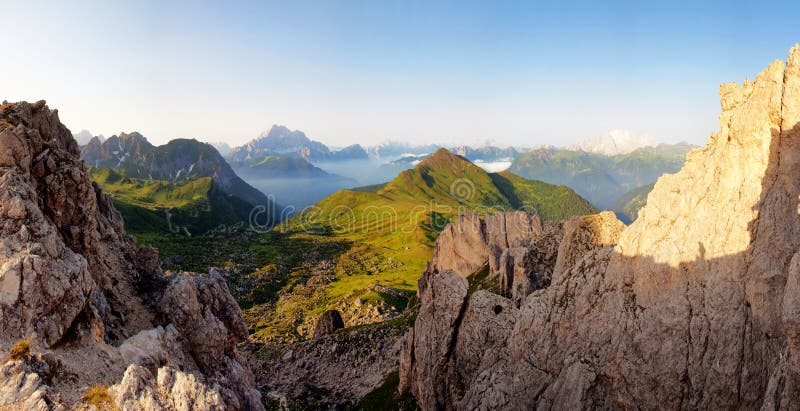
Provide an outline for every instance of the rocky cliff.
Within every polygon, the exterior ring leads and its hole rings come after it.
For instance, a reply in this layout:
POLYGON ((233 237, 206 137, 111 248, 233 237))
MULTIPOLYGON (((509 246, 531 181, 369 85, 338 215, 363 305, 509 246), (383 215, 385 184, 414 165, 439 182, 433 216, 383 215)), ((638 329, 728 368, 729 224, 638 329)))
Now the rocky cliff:
MULTIPOLYGON (((593 408, 692 409, 701 408, 745 409, 798 409, 800 389, 800 212, 800 46, 793 48, 786 63, 777 60, 752 81, 721 86, 720 130, 712 135, 706 147, 691 151, 681 172, 659 178, 636 222, 624 229, 609 216, 566 224, 549 286, 528 295, 517 309, 511 300, 486 291, 471 292, 466 273, 433 269, 420 280, 421 309, 414 328, 405 338, 401 364, 401 388, 411 391, 424 409, 564 409, 593 408)), ((447 268, 471 269, 473 261, 468 258, 450 262, 447 268)))
POLYGON ((122 409, 262 409, 251 373, 243 366, 235 344, 244 341, 248 335, 239 309, 219 274, 163 276, 155 249, 137 246, 124 230, 120 215, 99 189, 90 182, 76 143, 67 128, 60 123, 57 112, 40 103, 3 103, 0 109, 0 228, 0 353, 16 345, 6 363, 0 366, 0 409, 74 409, 80 407, 81 397, 111 401, 122 409), (89 386, 103 395, 83 396, 89 386))

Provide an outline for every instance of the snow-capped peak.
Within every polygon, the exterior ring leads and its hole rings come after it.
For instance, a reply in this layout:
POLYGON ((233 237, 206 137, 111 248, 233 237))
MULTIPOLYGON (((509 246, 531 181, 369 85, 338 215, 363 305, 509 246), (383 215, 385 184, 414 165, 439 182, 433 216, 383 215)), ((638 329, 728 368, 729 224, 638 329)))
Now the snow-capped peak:
POLYGON ((639 148, 658 145, 659 141, 648 134, 639 135, 627 130, 614 129, 599 136, 582 139, 576 141, 567 147, 567 149, 576 150, 600 154, 609 155, 627 154, 639 148))

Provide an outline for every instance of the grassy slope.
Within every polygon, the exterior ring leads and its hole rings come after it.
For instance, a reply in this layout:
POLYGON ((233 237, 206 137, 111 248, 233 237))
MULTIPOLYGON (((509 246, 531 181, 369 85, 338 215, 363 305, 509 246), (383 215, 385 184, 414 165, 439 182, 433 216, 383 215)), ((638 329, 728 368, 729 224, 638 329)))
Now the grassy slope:
POLYGON ((195 179, 188 179, 175 183, 159 180, 153 180, 123 177, 119 172, 109 169, 99 169, 89 168, 91 179, 102 187, 103 191, 111 197, 116 207, 122 214, 127 230, 135 234, 154 233, 167 233, 174 231, 188 232, 194 234, 203 233, 221 224, 233 224, 245 220, 251 207, 234 197, 223 194, 209 176, 195 179), (166 219, 170 214, 170 222, 166 219))
MULTIPOLYGON (((415 292, 419 276, 432 255, 432 247, 438 233, 452 218, 465 211, 490 212, 515 209, 537 210, 545 219, 558 220, 574 215, 597 212, 595 208, 568 188, 525 179, 507 172, 492 174, 443 149, 411 170, 404 171, 392 182, 362 190, 342 190, 317 203, 314 207, 284 223, 271 232, 260 234, 242 230, 225 233, 213 232, 205 236, 190 238, 160 233, 139 233, 139 242, 155 244, 163 256, 165 268, 205 271, 211 266, 226 267, 236 272, 230 283, 232 292, 244 310, 247 321, 256 339, 290 341, 301 337, 296 325, 340 302, 358 298, 365 303, 385 303, 403 309, 407 298, 392 296, 376 291, 372 286, 377 283, 390 287, 407 297, 415 292)), ((152 199, 160 199, 177 206, 187 195, 165 198, 150 186, 162 183, 115 180, 107 177, 102 181, 116 192, 118 197, 145 204, 152 199)), ((131 213, 120 206, 127 221, 131 213)))
MULTIPOLYGON (((382 187, 376 186, 364 191, 342 190, 321 201, 315 206, 279 227, 290 239, 296 236, 323 241, 333 238, 344 240, 350 244, 348 251, 338 255, 336 277, 317 302, 321 304, 330 303, 361 292, 362 301, 372 298, 365 289, 373 284, 378 283, 410 294, 416 290, 417 280, 431 257, 433 244, 438 233, 452 218, 465 211, 488 213, 500 210, 522 209, 539 211, 545 219, 558 220, 575 215, 592 213, 597 211, 592 205, 567 188, 524 179, 509 173, 490 174, 464 159, 445 150, 441 150, 415 168, 401 173, 396 179, 382 187), (364 267, 377 267, 371 270, 364 267)), ((311 314, 327 309, 323 304, 311 308, 311 314)), ((261 314, 271 315, 260 309, 261 314)), ((266 335, 271 330, 262 330, 266 335)))
POLYGON ((648 194, 652 191, 654 184, 650 184, 632 190, 621 196, 614 210, 624 222, 629 223, 633 222, 638 217, 638 212, 646 203, 648 194))

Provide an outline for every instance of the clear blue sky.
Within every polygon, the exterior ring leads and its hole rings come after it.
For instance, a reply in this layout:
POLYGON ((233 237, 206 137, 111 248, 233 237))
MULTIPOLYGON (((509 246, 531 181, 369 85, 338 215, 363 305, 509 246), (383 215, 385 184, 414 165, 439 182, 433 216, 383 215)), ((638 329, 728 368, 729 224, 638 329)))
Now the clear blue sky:
POLYGON ((139 2, 44 2, 3 1, 3 39, 0 82, 0 100, 47 100, 73 132, 85 128, 108 135, 137 129, 157 143, 184 136, 239 145, 275 123, 306 131, 311 137, 335 146, 355 142, 373 144, 388 139, 416 142, 471 142, 490 138, 509 145, 562 144, 614 128, 630 129, 669 141, 687 140, 701 145, 717 126, 719 84, 751 77, 775 59, 785 59, 788 49, 800 39, 800 7, 797 3, 727 2, 701 4, 670 2, 473 2, 426 3, 409 1, 228 3, 222 4, 139 2))

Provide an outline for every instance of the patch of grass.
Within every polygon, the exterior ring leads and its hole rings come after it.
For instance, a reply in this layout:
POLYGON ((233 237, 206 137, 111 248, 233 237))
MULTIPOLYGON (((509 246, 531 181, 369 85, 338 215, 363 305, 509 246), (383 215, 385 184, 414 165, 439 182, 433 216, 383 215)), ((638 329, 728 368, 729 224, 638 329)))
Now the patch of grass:
POLYGON ((119 411, 119 409, 115 403, 107 385, 97 384, 92 386, 82 395, 81 400, 83 404, 96 407, 98 410, 109 411, 119 411))
POLYGON ((495 278, 489 278, 490 270, 487 263, 474 273, 467 277, 469 286, 468 291, 468 296, 471 296, 475 292, 479 290, 484 290, 499 294, 500 294, 499 281, 495 278))
POLYGON ((28 361, 31 357, 31 349, 32 341, 29 337, 18 341, 11 347, 8 358, 11 360, 24 361, 28 361))
POLYGON ((638 212, 646 205, 648 195, 654 187, 654 184, 650 184, 632 190, 626 193, 617 200, 614 210, 619 218, 625 223, 629 224, 636 220, 638 216, 638 212))

